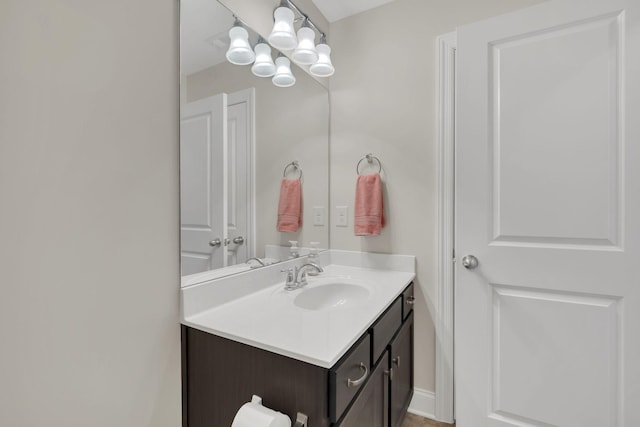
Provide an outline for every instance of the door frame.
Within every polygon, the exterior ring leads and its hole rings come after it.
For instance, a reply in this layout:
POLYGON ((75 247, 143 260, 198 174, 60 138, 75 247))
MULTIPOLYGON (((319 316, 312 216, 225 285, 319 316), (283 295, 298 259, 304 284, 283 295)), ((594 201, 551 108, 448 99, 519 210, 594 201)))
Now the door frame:
POLYGON ((438 77, 437 120, 437 136, 436 140, 437 150, 436 175, 437 189, 437 293, 435 326, 436 332, 435 361, 435 419, 450 423, 455 421, 454 394, 454 273, 455 254, 454 250, 455 188, 455 101, 456 70, 455 65, 456 41, 456 31, 440 35, 436 41, 438 77))
POLYGON ((255 88, 252 87, 227 94, 227 106, 243 102, 246 102, 248 106, 247 111, 247 124, 248 154, 247 165, 248 173, 247 182, 248 186, 247 199, 246 198, 248 209, 247 215, 249 222, 247 232, 247 237, 245 240, 247 247, 248 257, 256 257, 256 239, 256 175, 255 144, 256 140, 255 135, 255 88))

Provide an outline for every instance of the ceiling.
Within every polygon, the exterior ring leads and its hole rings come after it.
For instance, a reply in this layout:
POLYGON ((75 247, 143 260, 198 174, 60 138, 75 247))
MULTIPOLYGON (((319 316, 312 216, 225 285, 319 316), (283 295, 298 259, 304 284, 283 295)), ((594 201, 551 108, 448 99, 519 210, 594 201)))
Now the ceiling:
POLYGON ((181 0, 181 71, 182 75, 188 75, 225 61, 225 55, 229 42, 228 32, 233 24, 233 16, 227 9, 215 0, 181 0))
POLYGON ((339 20, 383 5, 391 2, 394 0, 312 0, 316 6, 330 23, 332 23, 339 20))
MULTIPOLYGON (((216 0, 181 0, 181 73, 186 76, 225 61, 225 55, 229 42, 228 31, 233 24, 232 14, 216 0)), ((330 23, 358 13, 389 3, 394 0, 312 0, 330 23)), ((252 46, 258 37, 250 30, 252 46)), ((277 5, 277 0, 273 3, 277 5)))

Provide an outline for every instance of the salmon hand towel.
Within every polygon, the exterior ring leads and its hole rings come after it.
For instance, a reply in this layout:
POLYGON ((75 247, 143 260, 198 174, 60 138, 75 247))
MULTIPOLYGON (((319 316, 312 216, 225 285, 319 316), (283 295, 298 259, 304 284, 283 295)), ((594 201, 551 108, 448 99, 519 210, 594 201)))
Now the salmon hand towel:
POLYGON ((355 216, 354 227, 355 235, 362 236, 379 235, 385 224, 381 178, 379 173, 367 175, 359 175, 357 179, 355 202, 355 216))
POLYGON ((284 178, 281 183, 280 194, 278 209, 277 230, 280 232, 295 232, 302 226, 302 191, 300 179, 290 179, 284 178))

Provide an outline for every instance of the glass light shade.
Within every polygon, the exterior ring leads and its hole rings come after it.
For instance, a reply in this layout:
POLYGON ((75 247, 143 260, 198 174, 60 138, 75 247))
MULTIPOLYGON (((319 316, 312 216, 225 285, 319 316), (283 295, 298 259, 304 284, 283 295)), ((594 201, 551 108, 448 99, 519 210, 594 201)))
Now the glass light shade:
POLYGON ((315 44, 315 32, 310 27, 303 27, 298 30, 297 36, 298 38, 298 44, 292 56, 294 60, 299 64, 308 65, 315 63, 319 57, 315 44))
POLYGON ((326 44, 322 43, 315 46, 318 53, 318 58, 317 62, 310 66, 310 71, 312 75, 319 77, 328 77, 334 74, 335 70, 330 58, 331 48, 326 44))
POLYGON ((276 70, 275 74, 272 79, 273 85, 280 87, 289 87, 294 85, 296 81, 294 76, 291 71, 290 64, 290 60, 283 56, 276 58, 275 64, 276 66, 276 70))
POLYGON ((230 44, 228 51, 226 53, 226 58, 230 63, 238 65, 248 65, 255 61, 255 55, 249 43, 248 38, 249 36, 247 30, 239 26, 234 26, 229 30, 230 44))
POLYGON ((280 6, 274 12, 274 20, 275 18, 274 26, 271 33, 268 38, 269 43, 274 47, 281 50, 289 50, 294 49, 297 45, 297 40, 294 28, 294 13, 288 7, 280 6))
POLYGON ((271 49, 269 45, 265 43, 258 43, 255 47, 255 54, 256 56, 254 64, 251 69, 253 74, 259 77, 270 77, 274 75, 276 71, 276 67, 273 61, 271 54, 271 49))

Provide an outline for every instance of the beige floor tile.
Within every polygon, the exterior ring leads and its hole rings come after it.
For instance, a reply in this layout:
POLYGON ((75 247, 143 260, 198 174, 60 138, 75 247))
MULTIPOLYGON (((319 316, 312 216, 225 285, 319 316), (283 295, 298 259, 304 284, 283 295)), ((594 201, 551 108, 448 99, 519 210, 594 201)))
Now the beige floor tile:
POLYGON ((455 427, 455 424, 451 424, 443 423, 435 421, 412 414, 408 413, 407 414, 403 422, 402 427, 455 427))

